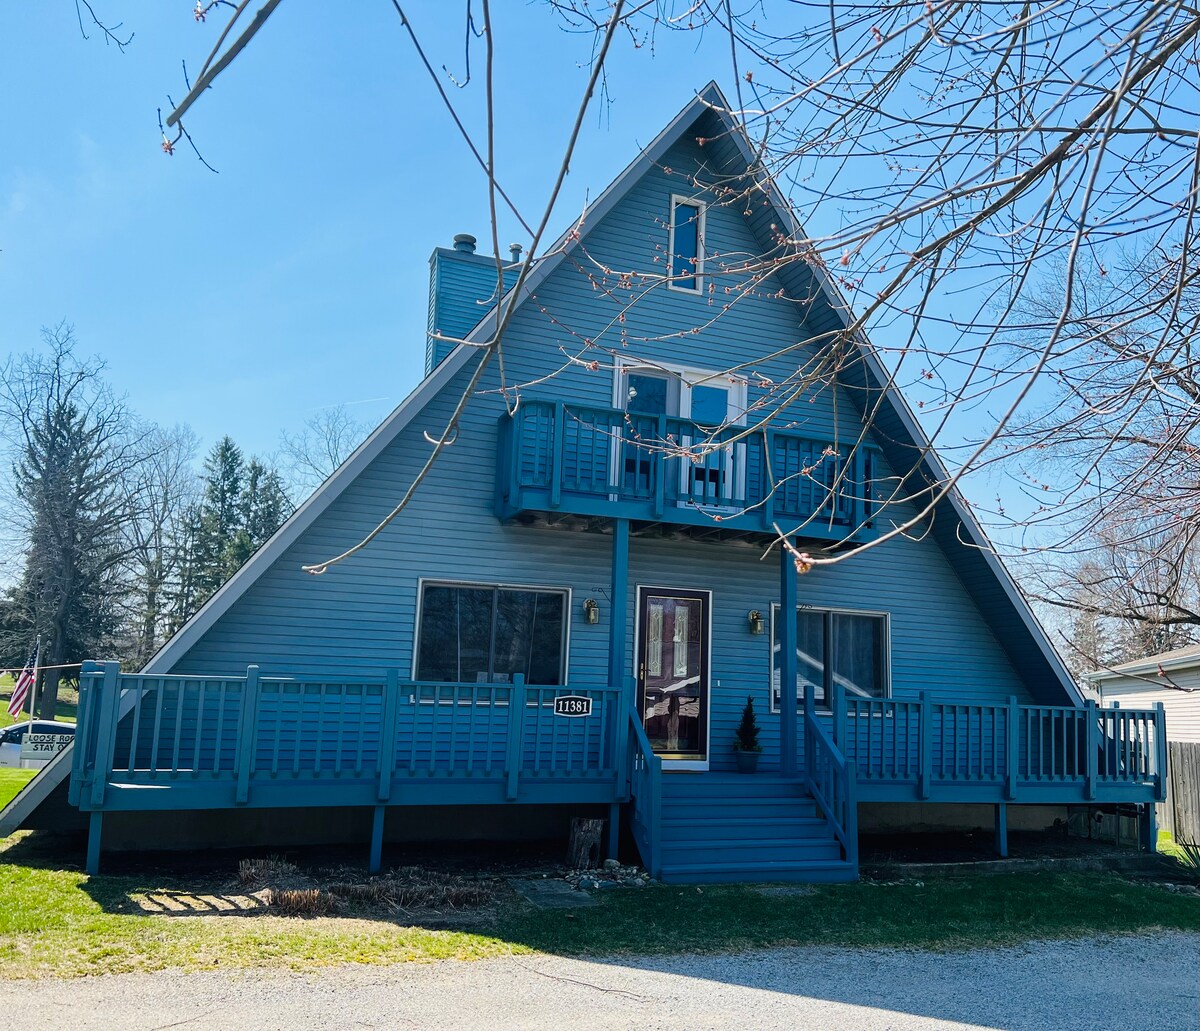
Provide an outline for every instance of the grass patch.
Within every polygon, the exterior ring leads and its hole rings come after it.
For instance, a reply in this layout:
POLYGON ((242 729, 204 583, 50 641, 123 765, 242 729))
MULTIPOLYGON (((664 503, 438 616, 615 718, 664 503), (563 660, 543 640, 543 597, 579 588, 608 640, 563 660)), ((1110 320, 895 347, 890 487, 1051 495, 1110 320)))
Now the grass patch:
POLYGON ((1160 831, 1158 841, 1158 852, 1174 860, 1186 871, 1190 872, 1194 876, 1200 876, 1200 845, 1183 842, 1176 842, 1168 831, 1160 831))
MULTIPOLYGON (((63 684, 59 689, 55 716, 56 720, 66 722, 77 722, 78 691, 63 684)), ((15 718, 9 715, 8 706, 14 685, 12 675, 0 675, 0 728, 28 719, 28 714, 24 713, 15 718)))
MULTIPOLYGON (((275 904, 206 916, 147 913, 141 902, 148 898, 170 899, 176 914, 195 913, 197 901, 222 902, 197 887, 196 878, 169 872, 89 878, 76 869, 54 869, 24 833, 0 845, 0 861, 17 860, 0 869, 0 977, 70 976, 168 968, 191 970, 237 967, 310 968, 346 962, 387 963, 455 958, 464 960, 523 953, 630 955, 683 951, 719 951, 782 945, 955 948, 1169 929, 1200 932, 1200 897, 1172 893, 1153 883, 1135 883, 1109 873, 1045 873, 930 879, 923 882, 818 886, 803 894, 768 893, 751 886, 689 887, 654 886, 601 893, 598 906, 573 910, 536 910, 497 881, 496 906, 458 911, 454 924, 395 909, 396 873, 378 880, 380 899, 362 898, 363 904, 381 902, 369 916, 285 916, 275 904)), ((257 880, 261 869, 228 862, 213 874, 235 894, 257 880)), ((323 911, 310 897, 295 895, 287 911, 306 914, 323 911)), ((339 886, 322 883, 321 896, 339 886)))
POLYGON ((38 773, 36 769, 7 768, 0 768, 0 809, 4 808, 25 786, 38 773))

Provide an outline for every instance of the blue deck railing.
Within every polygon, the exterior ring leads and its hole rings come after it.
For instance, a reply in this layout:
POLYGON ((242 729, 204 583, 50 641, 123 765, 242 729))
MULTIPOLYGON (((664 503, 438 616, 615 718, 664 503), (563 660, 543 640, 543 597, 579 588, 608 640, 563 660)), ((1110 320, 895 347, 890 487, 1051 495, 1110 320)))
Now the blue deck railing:
POLYGON ((805 779, 807 788, 825 817, 842 847, 845 859, 856 867, 858 859, 857 807, 855 770, 816 712, 814 686, 808 683, 805 689, 805 712, 803 724, 803 743, 807 771, 805 779))
POLYGON ((1097 707, 1093 701, 1081 706, 1019 705, 1014 697, 1005 704, 963 704, 922 694, 917 700, 850 698, 835 691, 833 710, 834 733, 856 775, 860 800, 1065 802, 1072 801, 1162 801, 1166 790, 1166 733, 1163 707, 1139 710, 1097 707))
POLYGON ((524 511, 552 512, 773 532, 777 524, 786 532, 838 539, 872 527, 874 511, 870 488, 877 459, 872 448, 841 446, 770 426, 706 428, 690 420, 667 416, 647 416, 623 410, 525 399, 514 415, 501 417, 497 481, 497 514, 506 520, 524 511))
POLYGON ((121 675, 115 664, 89 665, 80 681, 80 728, 73 760, 72 801, 88 809, 135 807, 187 808, 226 804, 286 805, 517 800, 531 795, 549 801, 553 784, 572 784, 563 801, 588 799, 605 801, 623 798, 626 721, 621 690, 527 685, 518 674, 511 683, 481 684, 404 682, 394 673, 385 680, 332 681, 263 677, 253 665, 243 677, 121 675), (591 715, 582 719, 556 715, 554 699, 567 694, 591 699, 591 715), (106 798, 112 787, 178 787, 176 792, 149 792, 106 798), (340 785, 343 790, 322 799, 321 789, 340 785), (486 791, 475 795, 457 789, 473 785, 486 791))

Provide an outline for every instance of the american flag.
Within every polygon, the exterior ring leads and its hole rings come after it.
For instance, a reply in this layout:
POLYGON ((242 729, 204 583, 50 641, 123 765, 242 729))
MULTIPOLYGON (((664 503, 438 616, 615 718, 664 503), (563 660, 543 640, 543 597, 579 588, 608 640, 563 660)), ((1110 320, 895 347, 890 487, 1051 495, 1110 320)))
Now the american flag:
POLYGON ((16 717, 21 713, 30 690, 35 680, 36 673, 35 664, 38 650, 36 646, 29 657, 25 666, 17 678, 8 707, 9 716, 16 717))

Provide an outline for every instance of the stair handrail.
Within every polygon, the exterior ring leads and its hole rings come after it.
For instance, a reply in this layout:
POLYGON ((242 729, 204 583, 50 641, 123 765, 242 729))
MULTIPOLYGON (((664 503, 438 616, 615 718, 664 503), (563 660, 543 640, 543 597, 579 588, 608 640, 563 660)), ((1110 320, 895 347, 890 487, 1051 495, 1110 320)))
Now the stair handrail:
POLYGON ((631 701, 627 707, 631 743, 630 790, 635 828, 639 824, 645 829, 645 841, 638 840, 639 849, 643 851, 642 857, 652 877, 657 878, 661 875, 662 760, 654 751, 645 730, 640 714, 631 701))
POLYGON ((843 849, 847 861, 857 868, 858 850, 856 787, 856 772, 850 766, 844 754, 817 717, 815 711, 815 688, 808 683, 805 687, 804 738, 806 775, 805 780, 807 789, 830 824, 843 849))

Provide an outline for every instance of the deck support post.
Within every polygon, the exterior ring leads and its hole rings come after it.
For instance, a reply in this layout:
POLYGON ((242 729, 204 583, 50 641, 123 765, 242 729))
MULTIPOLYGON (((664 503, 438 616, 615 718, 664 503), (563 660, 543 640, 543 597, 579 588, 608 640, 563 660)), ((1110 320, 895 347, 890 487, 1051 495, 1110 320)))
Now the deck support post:
MULTIPOLYGON (((629 519, 619 518, 613 521, 613 539, 612 550, 609 647, 608 666, 608 682, 612 688, 622 687, 626 650, 629 553, 629 519)), ((632 703, 634 699, 630 698, 625 700, 632 703)))
POLYGON ((1141 844, 1145 851, 1152 854, 1157 852, 1157 840, 1158 834, 1156 814, 1156 804, 1152 802, 1143 803, 1139 821, 1142 840, 1141 844))
POLYGON ((383 835, 386 806, 377 804, 373 809, 372 825, 369 858, 368 869, 369 874, 378 874, 381 869, 383 835))
POLYGON ((997 803, 995 807, 995 849, 997 857, 1008 858, 1008 836, 1007 803, 997 803))
POLYGON ((92 810, 89 815, 89 827, 88 832, 85 869, 89 876, 94 876, 99 873, 103 812, 98 810, 92 810))
POLYGON ((781 660, 780 683, 780 771, 784 777, 796 776, 797 728, 797 704, 796 691, 797 669, 797 627, 796 612, 798 601, 797 571, 792 551, 781 540, 780 551, 780 636, 781 660))
POLYGON ((605 859, 618 859, 619 837, 620 804, 615 801, 609 804, 607 836, 605 859))

